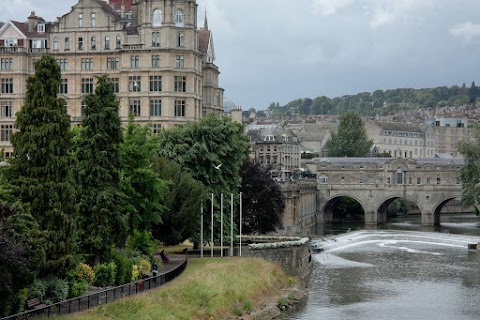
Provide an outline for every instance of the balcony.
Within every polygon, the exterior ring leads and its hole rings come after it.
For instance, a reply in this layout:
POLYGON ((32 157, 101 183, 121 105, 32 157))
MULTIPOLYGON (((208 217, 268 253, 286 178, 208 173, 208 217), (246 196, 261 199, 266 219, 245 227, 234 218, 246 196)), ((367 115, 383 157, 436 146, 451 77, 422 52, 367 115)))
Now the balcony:
POLYGON ((122 46, 123 50, 143 50, 144 48, 144 44, 125 44, 122 46))
POLYGON ((23 47, 17 47, 13 46, 11 47, 0 47, 0 53, 6 53, 10 54, 15 53, 26 53, 27 51, 27 49, 23 47))

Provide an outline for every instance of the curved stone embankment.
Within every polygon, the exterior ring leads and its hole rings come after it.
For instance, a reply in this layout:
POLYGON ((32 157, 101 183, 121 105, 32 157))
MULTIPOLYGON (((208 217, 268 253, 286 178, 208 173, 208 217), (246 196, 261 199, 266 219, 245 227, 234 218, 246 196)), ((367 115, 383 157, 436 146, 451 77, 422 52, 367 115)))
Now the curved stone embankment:
POLYGON ((422 242, 433 243, 441 245, 460 247, 468 249, 468 244, 476 243, 480 243, 480 237, 442 233, 422 232, 411 231, 375 230, 364 230, 362 231, 357 231, 340 235, 312 241, 311 246, 314 251, 332 250, 352 245, 370 242, 374 242, 390 240, 397 241, 422 242))

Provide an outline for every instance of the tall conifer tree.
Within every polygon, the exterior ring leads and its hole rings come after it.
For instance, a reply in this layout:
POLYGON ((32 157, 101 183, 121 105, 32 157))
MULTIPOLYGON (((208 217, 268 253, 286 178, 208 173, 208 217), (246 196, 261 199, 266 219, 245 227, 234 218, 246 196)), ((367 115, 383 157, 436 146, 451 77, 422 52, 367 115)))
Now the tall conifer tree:
POLYGON ((85 97, 86 106, 85 115, 76 148, 76 152, 78 163, 76 171, 76 175, 80 193, 79 200, 81 227, 82 234, 81 238, 84 252, 91 255, 95 263, 100 262, 105 255, 109 253, 113 245, 124 241, 127 233, 127 217, 125 207, 125 195, 120 190, 120 153, 119 148, 122 141, 122 131, 118 112, 119 104, 114 94, 113 89, 106 76, 98 77, 95 93, 85 97))
POLYGON ((35 74, 27 80, 27 90, 24 106, 16 115, 15 127, 17 130, 12 137, 14 152, 8 172, 13 188, 13 192, 24 204, 29 204, 31 213, 38 223, 46 242, 46 254, 47 260, 43 274, 62 274, 73 266, 76 252, 76 228, 75 189, 71 173, 73 158, 69 152, 71 145, 70 119, 64 106, 64 100, 57 97, 59 85, 61 80, 61 72, 55 61, 51 56, 46 55, 34 63, 35 74))

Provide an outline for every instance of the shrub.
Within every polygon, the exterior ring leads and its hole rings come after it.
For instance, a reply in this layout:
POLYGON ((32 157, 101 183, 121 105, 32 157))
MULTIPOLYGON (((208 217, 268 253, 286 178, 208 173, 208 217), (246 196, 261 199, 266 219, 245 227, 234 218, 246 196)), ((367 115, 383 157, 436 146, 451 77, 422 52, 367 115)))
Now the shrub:
POLYGON ((69 296, 70 298, 74 298, 80 296, 86 292, 87 292, 90 287, 90 286, 84 279, 80 279, 69 283, 71 284, 70 285, 70 292, 69 296))
POLYGON ((131 276, 131 280, 132 282, 137 280, 138 279, 139 279, 140 274, 139 270, 138 265, 133 265, 132 268, 131 276))
POLYGON ((44 299, 45 299, 47 288, 46 283, 40 279, 38 279, 34 281, 34 283, 29 287, 28 292, 28 299, 37 298, 43 303, 44 299))
POLYGON ((96 266, 95 266, 94 270, 95 274, 95 279, 94 284, 98 286, 103 287, 109 286, 115 284, 116 272, 116 266, 114 262, 111 262, 107 264, 100 264, 96 266))
POLYGON ((75 274, 77 278, 77 279, 81 279, 85 280, 86 283, 90 285, 94 282, 95 278, 95 273, 93 269, 89 265, 84 263, 80 263, 76 268, 75 270, 75 274))
POLYGON ((46 295, 47 301, 52 301, 48 304, 59 302, 67 299, 68 298, 69 288, 68 282, 66 280, 55 278, 50 278, 46 280, 47 288, 46 295))
POLYGON ((139 262, 138 266, 139 270, 139 274, 143 277, 144 276, 149 276, 151 271, 151 266, 150 262, 146 259, 141 259, 139 262))
POLYGON ((117 285, 121 285, 130 282, 132 275, 133 260, 124 255, 124 253, 120 251, 114 251, 112 254, 112 258, 113 262, 117 265, 115 284, 117 285))
POLYGON ((138 251, 147 256, 152 256, 158 246, 158 242, 154 238, 151 232, 147 231, 141 231, 135 230, 133 236, 130 237, 127 243, 127 249, 134 251, 138 251))

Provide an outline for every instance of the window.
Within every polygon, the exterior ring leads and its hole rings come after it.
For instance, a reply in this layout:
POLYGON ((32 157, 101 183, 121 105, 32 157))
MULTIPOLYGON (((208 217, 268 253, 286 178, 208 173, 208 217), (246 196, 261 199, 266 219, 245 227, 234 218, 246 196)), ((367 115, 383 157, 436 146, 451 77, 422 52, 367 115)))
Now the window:
POLYGON ((68 94, 68 79, 61 79, 61 81, 59 85, 59 93, 62 94, 68 94))
POLYGON ((120 35, 117 35, 116 40, 116 49, 121 49, 121 39, 120 35))
POLYGON ((13 125, 1 125, 0 128, 0 141, 10 141, 10 138, 12 134, 13 129, 13 125))
POLYGON ((3 58, 2 57, 0 66, 1 65, 0 69, 3 70, 12 70, 13 66, 13 59, 11 58, 3 58))
POLYGON ((93 78, 82 78, 81 90, 82 94, 89 93, 93 93, 93 78))
POLYGON ((115 93, 119 93, 119 78, 110 78, 107 80, 109 80, 113 87, 113 92, 115 93))
POLYGON ((175 25, 178 27, 183 27, 184 25, 184 16, 185 18, 183 11, 181 9, 177 9, 176 11, 175 9, 175 25))
POLYGON ((152 125, 152 129, 154 134, 160 133, 161 128, 161 124, 156 123, 152 125))
POLYGON ((421 178, 419 177, 417 177, 417 185, 420 185, 421 183, 421 178))
POLYGON ((176 68, 184 68, 184 56, 176 56, 176 68))
POLYGON ((106 36, 105 39, 105 49, 108 50, 110 49, 110 40, 109 36, 106 36))
POLYGON ((85 101, 82 101, 81 106, 81 116, 86 116, 87 114, 88 108, 87 110, 87 105, 85 101))
POLYGON ((162 76, 150 76, 149 81, 150 79, 150 92, 157 92, 162 91, 162 76))
POLYGON ((436 183, 437 185, 441 184, 441 178, 439 177, 436 178, 436 183))
POLYGON ((160 56, 158 55, 152 55, 152 68, 159 68, 160 66, 160 56))
POLYGON ((132 99, 130 100, 129 101, 129 111, 130 115, 137 116, 141 116, 141 109, 140 100, 136 99, 132 99))
POLYGON ((3 118, 11 118, 13 113, 12 111, 13 109, 13 102, 11 101, 1 101, 0 104, 0 116, 3 118))
POLYGON ((53 50, 58 50, 58 39, 55 35, 53 43, 53 50))
POLYGON ((152 26, 157 27, 157 26, 161 26, 162 22, 162 11, 159 9, 155 9, 152 14, 152 26))
POLYGON ((79 50, 83 50, 83 39, 84 38, 80 37, 78 39, 78 48, 79 50))
POLYGON ((409 185, 412 185, 413 184, 413 180, 412 177, 409 177, 408 182, 409 185))
POLYGON ((78 27, 83 27, 83 13, 79 13, 78 20, 78 27))
POLYGON ((129 92, 140 92, 141 90, 141 77, 139 76, 129 76, 129 92))
POLYGON ((96 38, 97 37, 93 36, 91 38, 91 49, 96 50, 96 38))
POLYGON ((66 51, 70 50, 70 44, 69 37, 66 37, 65 40, 65 46, 64 50, 66 51))
POLYGON ((60 70, 64 71, 62 70, 67 70, 68 68, 68 64, 67 59, 56 59, 56 63, 59 65, 60 69, 60 70))
POLYGON ((37 25, 37 32, 40 33, 44 33, 45 31, 45 24, 41 23, 37 25))
POLYGON ((131 68, 138 68, 139 66, 139 56, 137 55, 132 55, 131 58, 131 68))
POLYGON ((319 182, 321 184, 327 184, 328 182, 328 177, 324 175, 322 175, 321 177, 320 175, 319 182))
POLYGON ((431 184, 431 179, 432 178, 428 177, 426 179, 426 184, 431 184))
POLYGON ((82 58, 81 61, 81 69, 84 70, 92 70, 93 68, 93 58, 82 58))
POLYGON ((17 39, 5 39, 5 46, 8 47, 12 47, 17 46, 17 39))
POLYGON ((95 13, 91 13, 91 27, 95 27, 96 25, 96 15, 95 13))
POLYGON ((184 47, 185 45, 185 34, 184 32, 180 32, 178 33, 177 34, 177 47, 184 47))
POLYGON ((182 76, 175 76, 174 79, 174 91, 177 92, 186 92, 186 77, 182 76))
POLYGON ((160 46, 160 32, 152 32, 152 46, 156 47, 160 46))
POLYGON ((119 58, 117 57, 109 57, 111 58, 107 58, 107 69, 112 69, 110 70, 117 69, 118 69, 119 63, 119 58))
POLYGON ((151 99, 150 102, 150 116, 161 116, 162 110, 161 111, 162 104, 161 99, 151 99))
POLYGON ((13 93, 13 78, 2 78, 1 81, 1 93, 4 94, 13 93))
POLYGON ((390 184, 391 182, 391 178, 389 177, 388 176, 386 182, 387 180, 387 184, 390 184))
POLYGON ((185 100, 175 100, 174 111, 174 116, 179 117, 184 117, 185 115, 185 100))

